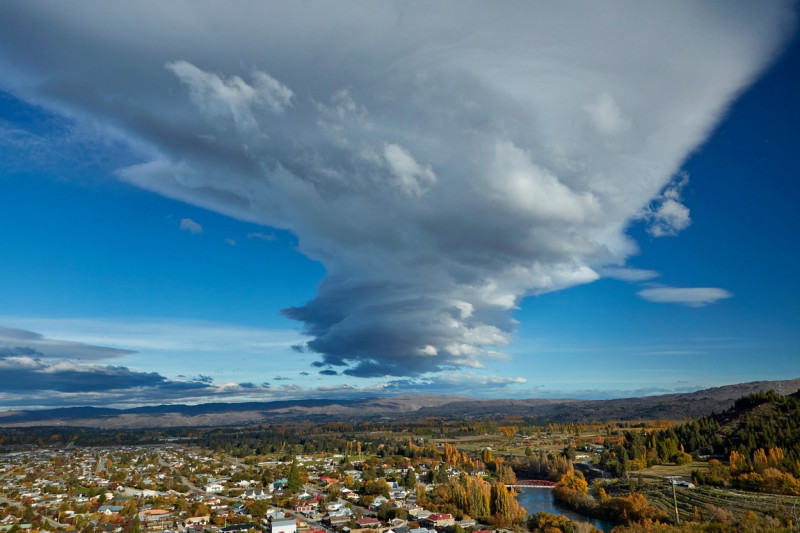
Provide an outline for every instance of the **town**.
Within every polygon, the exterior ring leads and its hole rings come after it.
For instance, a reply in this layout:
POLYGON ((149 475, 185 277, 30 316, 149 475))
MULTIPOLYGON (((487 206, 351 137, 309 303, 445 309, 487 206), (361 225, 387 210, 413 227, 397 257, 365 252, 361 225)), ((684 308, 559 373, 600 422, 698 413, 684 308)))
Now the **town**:
MULTIPOLYGON (((426 482, 435 462, 399 465, 396 459, 389 462, 348 458, 341 454, 300 455, 256 463, 173 444, 157 446, 132 446, 93 448, 38 449, 0 455, 0 532, 59 530, 89 532, 126 532, 155 531, 228 532, 254 529, 282 533, 319 533, 324 531, 425 533, 446 528, 453 530, 478 529, 476 521, 467 517, 457 521, 452 514, 432 512, 418 505, 418 494, 435 486, 426 482)), ((461 471, 451 467, 447 475, 458 475, 461 471)), ((483 475, 482 470, 470 474, 483 475)))
POLYGON ((795 429, 800 421, 800 392, 787 396, 771 391, 743 396, 723 413, 684 422, 661 420, 562 424, 510 417, 493 420, 448 419, 302 422, 243 426, 113 431, 50 427, 6 429, 0 436, 0 532, 17 533, 231 533, 469 533, 611 531, 634 533, 642 523, 680 532, 685 523, 715 531, 760 531, 763 524, 775 531, 793 531, 800 522, 800 448, 795 429))

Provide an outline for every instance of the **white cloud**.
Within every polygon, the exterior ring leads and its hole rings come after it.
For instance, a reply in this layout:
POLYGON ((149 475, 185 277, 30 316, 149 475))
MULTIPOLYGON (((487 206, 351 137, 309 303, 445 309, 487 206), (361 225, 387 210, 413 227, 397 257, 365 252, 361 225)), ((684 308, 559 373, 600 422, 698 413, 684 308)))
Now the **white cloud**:
MULTIPOLYGON (((343 88, 334 92, 329 99, 329 103, 314 102, 319 114, 317 125, 341 148, 351 147, 351 143, 355 142, 361 133, 370 130, 373 126, 366 108, 355 102, 348 89, 343 88)), ((373 147, 365 148, 364 153, 369 154, 375 151, 373 147)))
POLYGON ((203 229, 201 225, 189 218, 183 218, 180 222, 180 229, 183 230, 188 231, 193 234, 198 234, 203 232, 203 229))
POLYGON ((256 114, 260 109, 279 113, 292 104, 293 92, 268 74, 257 70, 252 73, 252 84, 248 84, 238 76, 223 77, 217 74, 204 71, 190 63, 183 60, 165 63, 166 68, 173 72, 189 88, 192 101, 198 108, 212 118, 219 119, 232 119, 237 127, 252 131, 257 129, 258 120, 256 114))
POLYGON ((638 249, 625 232, 633 220, 647 218, 652 235, 673 235, 691 223, 675 176, 686 157, 703 142, 732 101, 772 58, 794 19, 790 5, 777 2, 668 2, 649 4, 447 2, 434 5, 384 1, 344 1, 333 4, 285 2, 266 12, 256 3, 231 8, 211 2, 171 2, 155 10, 141 10, 131 3, 88 2, 79 8, 59 2, 9 2, 0 21, 0 51, 4 84, 16 94, 125 140, 141 154, 141 163, 118 170, 118 176, 137 186, 242 220, 293 232, 301 252, 323 264, 327 273, 312 301, 284 312, 302 322, 322 365, 354 376, 420 375, 480 367, 510 341, 515 327, 512 312, 522 298, 593 281, 603 266, 623 264, 638 249), (454 306, 453 301, 469 303, 469 314, 454 306), (38 36, 36 47, 27 46, 30 33, 38 36))
POLYGON ((622 112, 614 98, 609 94, 604 92, 598 95, 596 99, 590 103, 585 105, 584 108, 591 118, 598 131, 604 134, 609 135, 618 133, 630 126, 629 122, 623 117, 622 112))
POLYGON ((275 241, 276 239, 275 235, 271 233, 253 232, 247 235, 248 239, 255 239, 267 241, 275 241))
POLYGON ((721 300, 733 297, 733 293, 727 290, 719 288, 709 287, 679 288, 677 287, 653 287, 636 292, 638 296, 648 301, 662 303, 676 303, 692 307, 703 307, 721 300))
POLYGON ((616 389, 611 390, 607 389, 578 389, 561 390, 542 387, 535 387, 531 389, 528 394, 530 397, 560 399, 566 398, 592 400, 604 400, 624 398, 638 398, 657 395, 689 393, 705 388, 700 385, 678 382, 669 387, 657 386, 646 388, 616 389))
POLYGON ((502 387, 512 385, 519 385, 527 383, 527 379, 522 377, 513 377, 486 375, 474 373, 456 372, 452 373, 447 373, 443 374, 436 379, 437 383, 448 384, 467 388, 471 386, 484 387, 490 386, 493 387, 502 387))
POLYGON ((644 217, 649 223, 648 231, 653 237, 674 236, 691 225, 690 211, 682 202, 682 190, 688 183, 689 175, 682 171, 676 177, 652 203, 644 212, 644 217))
POLYGON ((642 269, 618 266, 607 266, 598 269, 598 272, 601 276, 630 282, 645 281, 661 276, 659 272, 654 270, 642 269))
POLYGON ((413 158, 409 152, 402 147, 396 144, 388 144, 384 146, 384 156, 392 173, 396 179, 398 188, 406 194, 417 196, 421 195, 429 185, 435 183, 436 178, 434 173, 429 165, 422 166, 413 158))

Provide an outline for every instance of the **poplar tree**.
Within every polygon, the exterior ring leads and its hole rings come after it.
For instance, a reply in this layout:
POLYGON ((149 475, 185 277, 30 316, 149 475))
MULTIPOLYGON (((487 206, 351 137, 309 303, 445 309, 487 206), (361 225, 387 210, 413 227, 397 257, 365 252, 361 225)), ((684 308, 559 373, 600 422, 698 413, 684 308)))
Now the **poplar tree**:
POLYGON ((287 489, 293 494, 299 492, 301 485, 301 479, 299 470, 297 464, 296 459, 293 459, 288 476, 287 485, 287 489))

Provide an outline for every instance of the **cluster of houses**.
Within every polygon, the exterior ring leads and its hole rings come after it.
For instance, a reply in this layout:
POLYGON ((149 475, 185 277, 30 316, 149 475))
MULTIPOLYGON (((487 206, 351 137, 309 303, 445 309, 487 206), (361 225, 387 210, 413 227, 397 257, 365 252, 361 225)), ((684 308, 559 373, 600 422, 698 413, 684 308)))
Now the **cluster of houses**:
MULTIPOLYGON (((261 480, 246 479, 250 467, 229 459, 219 459, 196 450, 171 444, 157 447, 129 447, 73 449, 45 449, 0 455, 0 532, 31 530, 33 517, 42 531, 82 531, 89 525, 96 533, 120 533, 128 530, 134 517, 143 531, 202 533, 232 533, 252 529, 277 533, 325 533, 334 529, 351 533, 430 533, 450 528, 458 522, 450 515, 431 512, 416 505, 416 498, 396 482, 388 481, 384 496, 370 496, 368 501, 345 485, 339 477, 352 479, 354 483, 362 482, 362 471, 355 468, 341 472, 341 456, 317 457, 297 456, 294 460, 305 467, 308 477, 307 490, 298 496, 300 504, 291 509, 270 509, 266 516, 251 516, 247 510, 258 500, 268 500, 281 493, 289 482, 284 478, 265 483, 261 480), (383 505, 403 509, 407 518, 383 522, 375 516, 383 505), (180 492, 166 486, 173 482, 180 483, 184 490, 180 492), (88 488, 85 493, 76 491, 75 486, 88 488)), ((287 462, 270 461, 256 465, 259 471, 285 469, 287 462)), ((408 470, 383 466, 384 475, 402 479, 409 474, 408 470)), ((463 521, 458 524, 467 529, 477 529, 475 521, 463 521)), ((413 475, 425 474, 428 467, 419 464, 413 475)), ((459 475, 454 468, 449 475, 459 475)))
MULTIPOLYGON (((134 446, 76 449, 71 446, 59 449, 41 449, 0 455, 0 532, 31 530, 31 518, 35 517, 51 531, 76 529, 87 524, 93 525, 95 530, 110 533, 122 530, 124 502, 133 501, 138 512, 134 513, 142 527, 149 530, 174 529, 178 524, 187 529, 211 525, 211 516, 194 518, 177 509, 159 509, 145 503, 149 499, 170 499, 179 495, 192 502, 199 501, 213 511, 228 512, 228 506, 208 491, 193 487, 182 494, 164 487, 170 477, 175 478, 174 472, 190 464, 189 471, 201 469, 215 473, 219 471, 234 471, 243 466, 232 464, 222 464, 212 457, 173 445, 140 447, 134 446)), ((227 491, 226 487, 217 484, 218 492, 227 491)))

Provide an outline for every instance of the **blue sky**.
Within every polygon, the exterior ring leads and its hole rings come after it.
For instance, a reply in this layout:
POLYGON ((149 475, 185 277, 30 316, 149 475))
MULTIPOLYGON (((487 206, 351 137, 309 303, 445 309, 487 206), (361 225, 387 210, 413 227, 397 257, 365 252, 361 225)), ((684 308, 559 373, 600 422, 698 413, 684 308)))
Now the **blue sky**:
POLYGON ((0 282, 0 364, 8 384, 0 387, 0 408, 362 396, 424 392, 494 397, 607 397, 682 391, 739 382, 800 377, 800 293, 797 279, 800 188, 796 124, 800 123, 800 48, 791 4, 753 5, 730 11, 725 2, 660 6, 664 13, 613 12, 590 24, 592 7, 517 6, 503 11, 470 2, 459 15, 390 3, 346 3, 339 13, 280 3, 265 8, 243 3, 241 13, 219 13, 212 3, 174 4, 156 15, 135 12, 132 4, 99 5, 81 15, 58 4, 11 2, 0 8, 0 282), (539 19, 560 21, 565 32, 528 31, 539 19), (678 32, 659 34, 662 17, 671 17, 678 32), (38 48, 30 48, 20 26, 41 37, 38 48), (226 39, 223 47, 210 46, 208 35, 226 39), (153 46, 140 44, 146 30, 153 46))

